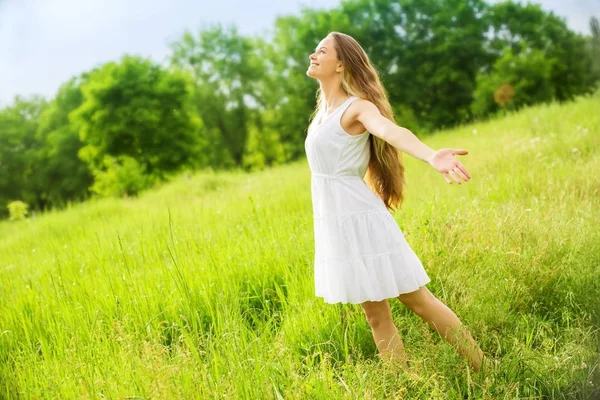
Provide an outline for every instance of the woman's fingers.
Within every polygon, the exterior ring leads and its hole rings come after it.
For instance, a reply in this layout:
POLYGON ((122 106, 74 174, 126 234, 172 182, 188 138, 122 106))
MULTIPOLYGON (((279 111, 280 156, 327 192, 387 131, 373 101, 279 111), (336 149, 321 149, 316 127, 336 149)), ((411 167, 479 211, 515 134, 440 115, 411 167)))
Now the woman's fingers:
POLYGON ((459 166, 456 166, 446 172, 442 173, 442 176, 443 174, 445 180, 449 183, 454 183, 447 177, 451 177, 454 181, 460 185, 462 183, 461 179, 466 182, 470 179, 470 174, 469 176, 467 171, 466 175, 459 166))
MULTIPOLYGON (((454 181, 460 185, 464 180, 464 182, 468 181, 471 177, 469 173, 463 165, 455 157, 451 156, 450 157, 452 160, 451 164, 451 168, 444 172, 440 171, 447 183, 452 184, 454 181)), ((468 151, 464 149, 450 149, 452 155, 464 155, 468 154, 468 151)), ((449 149, 445 149, 446 151, 449 149)))
POLYGON ((465 181, 467 181, 469 178, 458 166, 454 168, 453 171, 454 172, 459 176, 465 181))
POLYGON ((459 178, 457 178, 456 173, 454 170, 450 170, 448 173, 454 180, 455 181, 456 181, 460 186, 461 182, 459 178))
POLYGON ((448 178, 448 174, 446 173, 442 173, 442 175, 446 181, 447 183, 452 184, 452 181, 448 178))
POLYGON ((470 179, 471 177, 470 175, 464 166, 458 161, 457 162, 457 167, 466 177, 470 179))

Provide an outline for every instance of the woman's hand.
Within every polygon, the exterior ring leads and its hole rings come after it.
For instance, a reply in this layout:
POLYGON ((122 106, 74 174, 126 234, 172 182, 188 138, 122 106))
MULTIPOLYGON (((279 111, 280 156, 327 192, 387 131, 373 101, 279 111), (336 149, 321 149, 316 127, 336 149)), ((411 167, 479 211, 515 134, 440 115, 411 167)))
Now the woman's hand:
POLYGON ((451 176, 459 185, 463 182, 460 181, 461 177, 465 182, 471 178, 470 175, 466 169, 454 156, 455 154, 462 155, 468 154, 468 150, 447 148, 442 148, 437 151, 429 158, 426 161, 434 168, 443 175, 444 179, 450 184, 454 183, 447 176, 451 176))

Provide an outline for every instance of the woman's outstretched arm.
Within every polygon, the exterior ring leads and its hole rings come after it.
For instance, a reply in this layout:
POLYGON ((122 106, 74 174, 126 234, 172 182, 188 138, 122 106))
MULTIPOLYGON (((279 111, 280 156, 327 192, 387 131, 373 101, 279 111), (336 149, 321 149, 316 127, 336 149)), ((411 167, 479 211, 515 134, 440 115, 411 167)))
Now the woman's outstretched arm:
POLYGON ((370 133, 382 139, 391 144, 398 149, 420 160, 425 162, 435 154, 434 150, 422 142, 409 130, 399 126, 382 115, 374 104, 367 100, 359 100, 361 103, 357 113, 357 120, 361 122, 370 133))
POLYGON ((448 183, 453 183, 449 178, 450 175, 458 184, 461 184, 460 178, 466 181, 470 179, 470 175, 466 169, 454 156, 455 154, 462 155, 468 154, 468 150, 447 148, 443 148, 436 151, 425 144, 421 141, 409 130, 396 124, 383 116, 375 105, 368 100, 360 99, 356 113, 356 119, 361 122, 370 133, 386 141, 401 151, 406 153, 417 159, 426 162, 442 174, 444 178, 448 183))

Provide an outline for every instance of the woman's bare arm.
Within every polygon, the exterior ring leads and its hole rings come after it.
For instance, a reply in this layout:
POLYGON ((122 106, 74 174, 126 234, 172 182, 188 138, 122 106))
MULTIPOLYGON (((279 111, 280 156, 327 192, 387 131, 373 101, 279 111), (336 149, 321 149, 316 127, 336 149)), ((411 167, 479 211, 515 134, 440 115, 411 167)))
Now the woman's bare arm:
POLYGON ((382 115, 374 104, 368 100, 360 99, 357 103, 356 119, 361 122, 370 133, 384 140, 400 150, 419 160, 426 162, 440 172, 448 183, 453 183, 448 177, 452 177, 457 183, 461 183, 460 179, 466 181, 470 179, 470 175, 466 169, 454 156, 455 154, 464 155, 469 153, 465 150, 460 149, 444 148, 436 151, 422 142, 409 130, 399 126, 382 115))
POLYGON ((398 149, 422 161, 426 162, 436 151, 422 142, 409 130, 399 126, 383 116, 375 105, 371 102, 367 100, 359 100, 361 103, 357 113, 357 120, 361 122, 370 133, 382 139, 391 144, 398 149))

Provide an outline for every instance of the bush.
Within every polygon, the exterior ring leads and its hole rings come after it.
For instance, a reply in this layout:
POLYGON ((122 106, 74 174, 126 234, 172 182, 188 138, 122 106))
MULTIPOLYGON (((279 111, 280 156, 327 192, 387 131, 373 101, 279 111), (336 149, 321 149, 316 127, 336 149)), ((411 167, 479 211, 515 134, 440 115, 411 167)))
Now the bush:
POLYGON ((9 212, 9 220, 18 220, 25 219, 28 212, 28 204, 18 200, 19 201, 13 201, 9 203, 7 207, 9 212))
POLYGON ((493 70, 486 74, 479 74, 476 79, 477 83, 471 110, 474 116, 479 117, 495 113, 500 109, 515 110, 520 107, 553 100, 554 92, 551 77, 552 67, 556 60, 546 58, 546 54, 542 51, 523 48, 520 53, 516 53, 508 47, 502 56, 494 63, 493 70))
POLYGON ((93 192, 103 197, 118 196, 134 196, 143 190, 154 185, 154 180, 146 174, 145 168, 138 163, 134 158, 127 156, 119 156, 115 157, 109 156, 104 156, 103 162, 105 169, 92 171, 94 178, 94 183, 90 189, 93 192))
POLYGON ((252 171, 261 170, 268 166, 273 166, 281 164, 286 161, 285 149, 282 143, 278 131, 272 127, 274 123, 275 117, 272 111, 268 110, 263 113, 263 120, 259 127, 254 123, 250 123, 248 127, 248 136, 244 150, 242 165, 247 171, 252 171))

